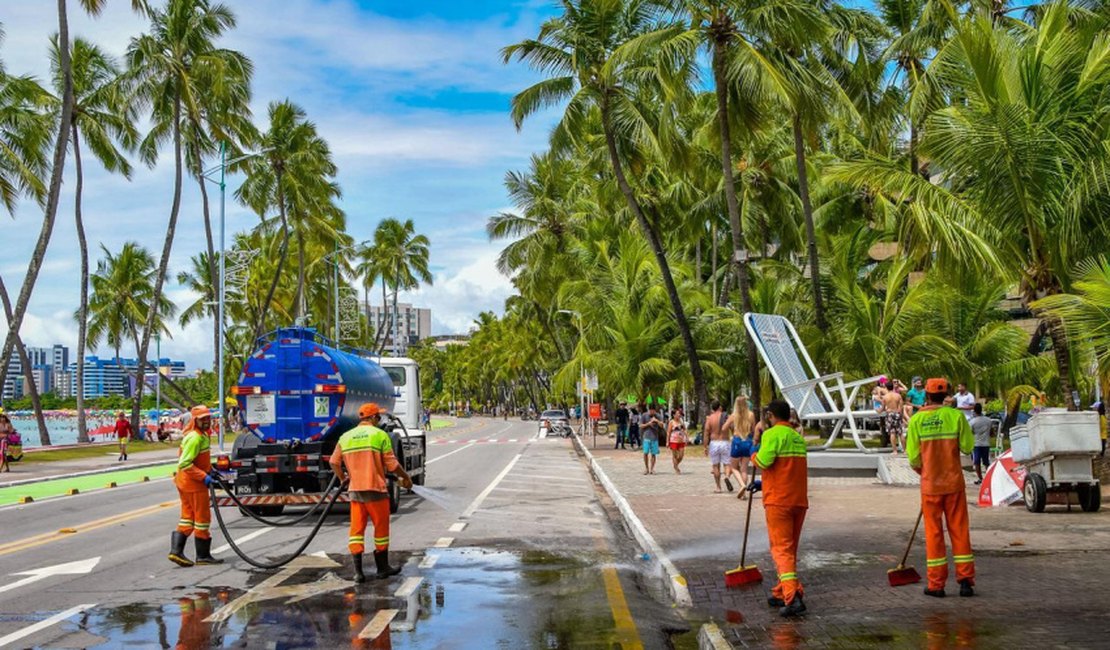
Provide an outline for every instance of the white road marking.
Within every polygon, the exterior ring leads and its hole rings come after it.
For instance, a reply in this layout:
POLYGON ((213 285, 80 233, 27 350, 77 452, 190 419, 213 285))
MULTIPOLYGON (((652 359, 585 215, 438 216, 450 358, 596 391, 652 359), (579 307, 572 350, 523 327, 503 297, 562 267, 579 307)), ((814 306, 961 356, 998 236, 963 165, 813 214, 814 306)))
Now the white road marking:
POLYGON ((406 578, 402 584, 394 593, 394 597, 402 599, 407 599, 420 587, 423 582, 424 578, 419 576, 406 578))
POLYGON ((450 547, 454 540, 454 538, 450 537, 442 537, 437 540, 433 546, 433 548, 446 548, 450 547))
POLYGON ((384 610, 379 610, 374 617, 359 634, 357 638, 372 640, 378 638, 386 629, 399 612, 395 609, 388 609, 384 610))
POLYGON ((0 587, 1 593, 50 577, 60 575, 74 575, 90 573, 101 560, 99 556, 94 558, 50 566, 11 574, 12 575, 22 575, 27 577, 0 587))
POLYGON ((79 605, 58 613, 44 620, 12 633, 0 638, 0 648, 14 643, 28 636, 50 627, 75 615, 95 607, 96 603, 79 605))
POLYGON ((449 531, 457 533, 457 532, 461 532, 466 528, 467 524, 466 522, 456 522, 449 527, 449 531))
MULTIPOLYGON (((235 613, 247 605, 258 600, 266 600, 265 594, 277 588, 281 583, 295 575, 300 569, 313 568, 334 568, 340 565, 325 556, 314 555, 302 556, 296 559, 277 573, 269 577, 234 600, 222 606, 203 621, 209 623, 219 623, 227 620, 235 613)), ((294 596, 299 595, 294 593, 285 595, 294 596)))
POLYGON ((460 452, 474 445, 474 442, 471 442, 459 448, 445 454, 432 459, 426 461, 424 465, 429 465, 444 459, 452 455, 460 452))
POLYGON ((426 555, 419 565, 419 568, 424 569, 430 569, 434 567, 438 560, 438 555, 426 555))
MULTIPOLYGON (((236 543, 239 546, 246 542, 256 538, 272 530, 272 527, 266 527, 250 533, 237 540, 236 543)), ((225 544, 218 547, 211 552, 214 554, 218 554, 223 553, 231 549, 230 544, 225 544)))
POLYGON ((522 456, 522 454, 517 454, 494 479, 475 499, 460 516, 460 519, 466 519, 475 512, 489 495, 509 473, 522 456))

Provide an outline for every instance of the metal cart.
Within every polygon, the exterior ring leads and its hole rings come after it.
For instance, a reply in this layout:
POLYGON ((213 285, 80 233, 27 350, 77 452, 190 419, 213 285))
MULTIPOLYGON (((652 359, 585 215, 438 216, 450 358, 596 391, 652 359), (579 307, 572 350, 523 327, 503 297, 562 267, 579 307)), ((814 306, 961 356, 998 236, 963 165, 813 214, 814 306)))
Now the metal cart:
POLYGON ((1093 461, 1100 451, 1099 422, 1095 412, 1071 412, 1061 409, 1047 409, 1030 418, 1026 426, 1011 430, 1011 448, 1014 460, 1026 467, 1027 473, 1023 488, 1024 503, 1030 512, 1044 512, 1049 493, 1062 494, 1070 509, 1072 492, 1077 495, 1079 504, 1083 511, 1094 512, 1099 510, 1101 503, 1100 484, 1094 474, 1093 461))

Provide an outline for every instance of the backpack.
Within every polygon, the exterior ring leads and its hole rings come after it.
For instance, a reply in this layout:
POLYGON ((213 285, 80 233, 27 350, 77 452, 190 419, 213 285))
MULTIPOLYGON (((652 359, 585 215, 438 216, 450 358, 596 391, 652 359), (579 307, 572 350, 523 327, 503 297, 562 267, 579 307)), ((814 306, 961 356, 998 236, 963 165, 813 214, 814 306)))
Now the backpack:
POLYGON ((13 431, 8 434, 8 438, 6 458, 9 462, 13 462, 21 460, 23 456, 23 450, 21 436, 17 433, 13 431))

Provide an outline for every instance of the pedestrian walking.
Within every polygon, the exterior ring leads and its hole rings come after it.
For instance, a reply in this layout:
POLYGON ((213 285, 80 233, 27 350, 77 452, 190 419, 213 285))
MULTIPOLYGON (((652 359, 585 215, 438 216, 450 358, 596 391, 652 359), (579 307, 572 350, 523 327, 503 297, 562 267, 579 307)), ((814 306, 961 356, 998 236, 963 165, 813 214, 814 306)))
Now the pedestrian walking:
POLYGON ((643 457, 645 469, 644 474, 654 474, 656 461, 659 451, 659 440, 664 430, 664 423, 658 418, 655 405, 650 404, 640 418, 640 433, 642 440, 643 457))
POLYGON ((641 439, 639 422, 643 409, 641 404, 630 408, 629 421, 629 440, 630 448, 634 450, 639 450, 641 446, 641 439))
POLYGON ((683 411, 681 407, 675 407, 672 412, 671 418, 668 423, 667 434, 668 446, 671 451, 672 463, 674 470, 676 474, 681 474, 680 465, 684 457, 685 449, 689 440, 683 411))
MULTIPOLYGON (((724 433, 731 436, 729 447, 729 473, 734 474, 737 478, 740 489, 738 496, 740 500, 747 498, 748 477, 750 470, 749 466, 754 444, 754 434, 756 422, 754 413, 750 410, 747 397, 742 395, 736 398, 732 412, 729 416, 722 428, 724 433)), ((730 482, 726 476, 726 486, 730 482)))
POLYGON ((615 412, 615 423, 617 428, 616 435, 615 449, 624 449, 628 439, 628 433, 630 413, 625 402, 621 402, 615 412))
POLYGON ((955 407, 961 411, 969 423, 974 415, 974 406, 976 403, 976 398, 974 394, 968 391, 964 383, 957 384, 957 391, 953 398, 955 402, 955 407))
POLYGON ((904 450, 905 444, 905 422, 904 403, 902 395, 895 389, 893 384, 888 383, 887 389, 882 398, 879 411, 883 418, 885 425, 885 429, 890 439, 890 445, 892 449, 892 455, 896 455, 900 450, 904 450))
POLYGON ((9 418, 6 414, 0 413, 0 472, 10 472, 9 458, 9 452, 10 436, 15 433, 14 429, 9 418))
POLYGON ((123 410, 117 413, 117 418, 114 425, 113 432, 117 438, 119 447, 119 456, 118 461, 123 461, 127 460, 127 447, 132 435, 132 430, 130 421, 126 419, 123 410))
POLYGON ((391 567, 388 560, 390 512, 386 473, 395 473, 404 489, 412 488, 412 480, 396 458, 389 435, 378 427, 382 411, 376 403, 365 403, 359 409, 359 425, 343 434, 340 438, 330 460, 331 469, 346 485, 350 501, 350 524, 348 544, 354 568, 354 582, 364 583, 363 560, 365 533, 369 521, 373 527, 374 556, 378 580, 401 573, 401 567, 391 567))
POLYGON ((948 529, 961 597, 973 596, 975 569, 970 537, 965 483, 959 455, 970 453, 974 446, 974 435, 966 418, 955 408, 943 405, 949 391, 948 381, 940 378, 931 378, 926 383, 927 405, 910 419, 907 437, 907 455, 911 466, 921 477, 922 512, 925 525, 927 577, 926 596, 944 597, 948 571, 948 564, 943 527, 948 529))
POLYGON ((1097 406, 1097 411, 1099 415, 1100 427, 1101 448, 1100 457, 1104 457, 1106 449, 1108 434, 1110 434, 1110 426, 1108 423, 1106 413, 1106 406, 1104 401, 1100 401, 1097 406))
POLYGON ((211 506, 208 488, 213 481, 210 452, 211 412, 207 406, 197 405, 190 410, 191 418, 183 433, 174 481, 178 491, 181 508, 178 525, 171 535, 171 549, 168 559, 182 567, 191 567, 195 563, 185 555, 185 546, 190 535, 195 537, 196 564, 207 565, 224 563, 211 555, 211 536, 210 532, 211 506))
POLYGON ((969 424, 974 438, 974 446, 972 452, 972 464, 975 470, 977 477, 974 485, 981 485, 983 477, 983 472, 990 464, 990 437, 992 426, 991 420, 984 416, 982 404, 975 403, 973 409, 974 416, 969 424))
MULTIPOLYGON (((800 616, 806 612, 803 587, 797 575, 797 557, 801 533, 808 505, 806 442, 798 431, 789 426, 790 407, 784 400, 773 400, 767 407, 771 426, 763 433, 759 449, 751 459, 762 471, 763 502, 771 551, 779 578, 767 603, 773 607, 779 607, 780 615, 786 617, 800 616)), ((750 489, 757 488, 754 481, 750 489)))
POLYGON ((710 406, 711 412, 707 415, 703 427, 706 450, 711 466, 711 471, 715 484, 715 493, 722 493, 721 485, 722 481, 721 474, 723 465, 725 473, 724 481, 728 491, 732 492, 734 488, 728 477, 729 467, 729 448, 728 435, 725 430, 727 416, 723 411, 719 401, 713 400, 710 406))

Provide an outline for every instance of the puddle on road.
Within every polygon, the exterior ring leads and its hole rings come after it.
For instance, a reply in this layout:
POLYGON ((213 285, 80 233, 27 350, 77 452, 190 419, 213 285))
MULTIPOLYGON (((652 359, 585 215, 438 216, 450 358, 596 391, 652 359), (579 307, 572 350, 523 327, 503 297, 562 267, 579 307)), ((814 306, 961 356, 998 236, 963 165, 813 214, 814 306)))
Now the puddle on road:
MULTIPOLYGON (((275 650, 328 647, 381 648, 514 648, 618 648, 618 639, 599 563, 580 555, 572 556, 540 551, 509 552, 473 548, 435 549, 438 560, 432 569, 420 570, 410 563, 399 578, 336 590, 291 604, 285 597, 248 604, 220 625, 203 620, 243 592, 222 589, 181 591, 181 597, 166 604, 137 603, 111 608, 98 608, 72 620, 46 647, 134 648, 268 648, 275 650), (388 609, 398 610, 391 629, 372 641, 357 638, 379 612, 388 609), (421 587, 407 601, 393 596, 405 577, 423 575, 421 587)), ((672 613, 643 596, 639 577, 621 571, 627 600, 637 620, 645 648, 667 647, 667 626, 681 627, 672 613)), ((326 578, 325 571, 303 570, 284 585, 308 584, 326 578)), ((341 575, 349 575, 349 566, 338 570, 341 575)))

